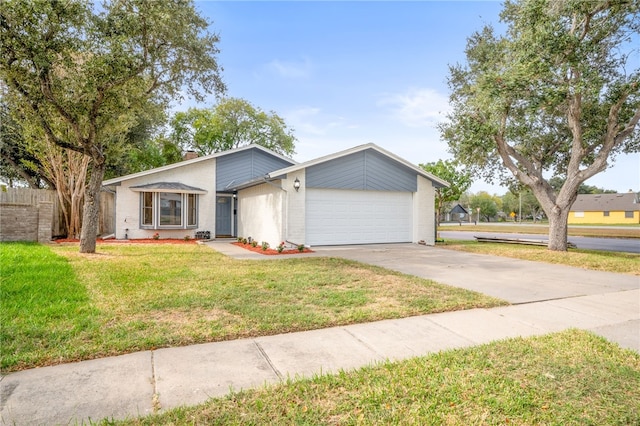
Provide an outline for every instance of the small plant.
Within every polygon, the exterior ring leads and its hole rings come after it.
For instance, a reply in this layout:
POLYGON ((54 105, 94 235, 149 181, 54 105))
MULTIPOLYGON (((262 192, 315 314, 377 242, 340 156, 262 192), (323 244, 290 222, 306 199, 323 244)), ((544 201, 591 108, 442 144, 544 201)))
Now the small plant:
POLYGON ((264 241, 261 244, 262 250, 265 251, 269 248, 269 243, 264 241))
POLYGON ((159 238, 159 233, 157 232, 155 233, 154 233, 152 237, 154 240, 158 240, 159 238))
POLYGON ((238 243, 242 243, 243 241, 243 237, 237 237, 237 241, 238 243))
POLYGON ((245 238, 242 239, 242 244, 246 244, 245 245, 247 244, 247 239, 245 238))
POLYGON ((284 251, 285 244, 286 243, 282 242, 277 246, 276 250, 277 248, 278 253, 282 253, 283 249, 284 251))
POLYGON ((257 248, 257 242, 258 241, 255 240, 251 241, 251 246, 255 248, 256 246, 257 248))
POLYGON ((187 241, 191 240, 191 236, 190 235, 186 235, 184 238, 185 241, 187 241))
POLYGON ((304 244, 299 244, 297 247, 298 251, 300 252, 304 252, 305 248, 304 244))

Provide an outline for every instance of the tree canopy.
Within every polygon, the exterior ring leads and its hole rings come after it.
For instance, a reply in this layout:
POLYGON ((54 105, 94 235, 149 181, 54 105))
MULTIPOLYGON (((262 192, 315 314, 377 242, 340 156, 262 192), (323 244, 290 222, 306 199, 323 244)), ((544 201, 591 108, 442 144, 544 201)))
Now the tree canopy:
POLYGON ((80 252, 95 252, 99 207, 99 193, 106 168, 108 151, 124 141, 129 130, 136 126, 140 112, 156 104, 166 105, 184 92, 198 100, 203 99, 203 93, 218 93, 224 90, 216 58, 218 37, 208 32, 209 23, 198 14, 191 1, 115 0, 99 5, 79 0, 56 1, 38 0, 5 0, 0 5, 0 77, 8 89, 7 95, 28 119, 40 126, 48 142, 90 157, 89 178, 85 193, 80 252))
POLYGON ((472 185, 471 175, 465 171, 458 170, 456 163, 450 160, 437 160, 439 161, 420 165, 424 170, 444 180, 450 184, 450 187, 436 188, 436 214, 437 225, 439 225, 440 218, 442 214, 443 207, 449 202, 457 200, 472 185))
POLYGON ((194 150, 201 155, 206 155, 231 149, 251 144, 258 144, 281 154, 290 156, 295 153, 295 137, 292 130, 286 124, 284 120, 272 111, 267 113, 256 107, 244 99, 236 98, 222 98, 213 108, 202 109, 192 108, 185 112, 176 113, 172 122, 172 137, 181 148, 194 150))
POLYGON ((476 194, 472 194, 469 198, 469 204, 471 209, 470 214, 479 220, 483 216, 488 223, 489 221, 498 214, 502 203, 500 198, 494 195, 491 195, 485 191, 481 191, 476 194))
POLYGON ((540 203, 550 221, 549 250, 567 250, 567 217, 580 185, 587 179, 606 169, 619 153, 640 151, 640 133, 637 125, 640 118, 640 71, 638 67, 638 47, 632 43, 640 30, 639 3, 630 1, 534 0, 511 1, 507 0, 500 18, 508 26, 505 35, 498 35, 489 25, 469 37, 466 50, 466 64, 450 66, 451 112, 440 128, 455 158, 475 173, 490 181, 496 178, 505 183, 516 181, 529 187, 540 203), (565 180, 562 187, 555 190, 544 176, 558 176, 565 180))

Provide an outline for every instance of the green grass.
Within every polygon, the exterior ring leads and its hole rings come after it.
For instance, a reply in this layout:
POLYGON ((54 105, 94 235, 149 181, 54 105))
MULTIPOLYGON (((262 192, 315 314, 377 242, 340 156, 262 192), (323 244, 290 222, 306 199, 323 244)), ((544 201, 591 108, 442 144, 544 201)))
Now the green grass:
MULTIPOLYGON (((54 354, 70 340, 91 330, 96 331, 96 319, 98 311, 93 307, 86 287, 79 283, 72 267, 66 259, 55 254, 47 247, 32 243, 2 243, 0 247, 0 352, 2 356, 2 366, 27 365, 38 365, 42 358, 54 354)), ((81 346, 76 352, 82 352, 81 346)))
POLYGON ((2 331, 0 349, 2 371, 9 371, 157 348, 281 333, 438 312, 501 305, 505 302, 469 291, 359 263, 335 258, 295 258, 273 261, 240 261, 228 258, 203 245, 99 245, 96 255, 81 255, 76 245, 46 247, 32 244, 1 244, 2 292, 2 331))
POLYGON ((125 425, 172 425, 195 424, 220 425, 258 425, 325 424, 358 425, 378 424, 393 425, 446 425, 495 424, 525 425, 540 424, 569 425, 640 425, 640 356, 585 331, 570 330, 565 332, 535 338, 506 340, 477 347, 450 351, 394 363, 387 363, 350 372, 328 375, 232 394, 195 407, 174 409, 163 414, 117 423, 125 425))
POLYGON ((468 240, 450 240, 443 243, 438 243, 439 247, 447 248, 461 251, 499 256, 578 267, 593 270, 628 274, 635 275, 640 275, 640 254, 578 249, 571 249, 566 252, 549 251, 546 247, 511 244, 489 243, 480 243, 468 240))

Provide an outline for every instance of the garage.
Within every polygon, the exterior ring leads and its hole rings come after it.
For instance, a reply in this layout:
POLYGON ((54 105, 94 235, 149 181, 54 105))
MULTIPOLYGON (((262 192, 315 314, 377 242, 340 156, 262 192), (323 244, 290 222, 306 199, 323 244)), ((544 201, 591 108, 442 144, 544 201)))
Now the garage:
POLYGON ((310 245, 331 245, 412 242, 413 216, 413 196, 412 192, 388 191, 338 190, 334 189, 314 189, 307 189, 305 210, 306 214, 306 242, 310 245))

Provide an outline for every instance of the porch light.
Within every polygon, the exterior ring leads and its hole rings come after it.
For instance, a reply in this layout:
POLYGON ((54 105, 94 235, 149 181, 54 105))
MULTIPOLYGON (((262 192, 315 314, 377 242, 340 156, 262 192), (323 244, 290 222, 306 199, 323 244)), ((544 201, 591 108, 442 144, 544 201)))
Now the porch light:
POLYGON ((296 176, 296 179, 294 181, 293 186, 296 191, 297 192, 298 192, 301 184, 298 178, 296 176))

